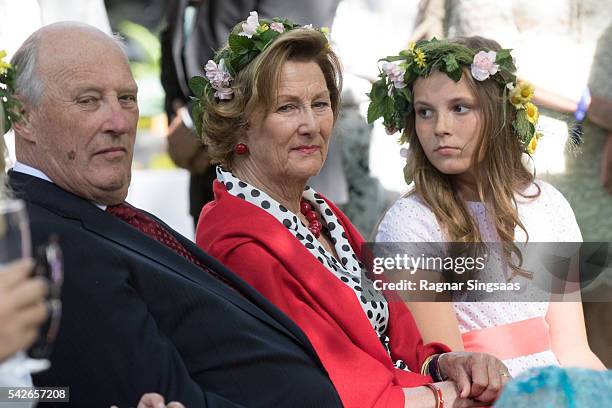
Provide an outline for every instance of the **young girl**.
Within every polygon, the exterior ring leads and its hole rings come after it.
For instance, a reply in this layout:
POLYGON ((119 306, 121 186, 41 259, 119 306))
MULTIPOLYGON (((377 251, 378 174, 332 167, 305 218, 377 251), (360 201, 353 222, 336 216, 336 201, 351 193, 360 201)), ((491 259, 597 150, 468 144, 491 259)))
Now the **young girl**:
MULTIPOLYGON (((522 163, 522 153, 532 153, 540 135, 536 133, 537 109, 530 101, 534 90, 527 84, 516 82, 514 62, 509 50, 504 50, 495 42, 477 36, 446 41, 422 41, 383 63, 380 80, 372 86, 369 121, 382 116, 389 132, 404 130, 400 141, 409 143, 409 153, 405 172, 407 181, 414 183, 410 192, 394 204, 380 223, 376 242, 499 243, 495 245, 487 244, 491 262, 500 267, 487 269, 491 279, 500 282, 516 282, 527 288, 534 277, 519 267, 520 250, 515 242, 581 242, 582 238, 572 210, 562 195, 550 185, 535 179, 522 163)), ((407 302, 426 341, 441 341, 458 350, 485 351, 503 360, 513 375, 531 367, 555 364, 603 368, 603 364, 591 351, 587 342, 580 302, 550 303, 546 301, 532 302, 456 302, 452 303, 407 302)))

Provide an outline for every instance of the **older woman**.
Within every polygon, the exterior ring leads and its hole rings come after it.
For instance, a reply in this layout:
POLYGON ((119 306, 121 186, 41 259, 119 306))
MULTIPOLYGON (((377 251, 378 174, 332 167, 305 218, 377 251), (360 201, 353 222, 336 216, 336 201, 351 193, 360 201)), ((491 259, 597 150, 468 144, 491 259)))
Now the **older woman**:
POLYGON ((498 360, 482 354, 447 353, 448 347, 434 343, 424 345, 414 321, 406 307, 400 302, 386 302, 383 294, 376 291, 366 277, 361 261, 362 238, 349 221, 333 204, 307 186, 308 179, 318 173, 324 163, 339 105, 341 75, 339 63, 323 33, 308 26, 301 27, 285 20, 259 22, 254 11, 247 21, 234 29, 225 48, 206 67, 207 80, 193 79, 192 85, 200 100, 202 115, 201 130, 211 158, 220 164, 214 188, 215 200, 203 209, 196 232, 198 245, 229 266, 291 317, 307 335, 346 407, 404 407, 409 400, 410 406, 441 406, 443 400, 452 404, 459 394, 469 404, 468 397, 488 402, 493 400, 507 377, 507 370, 498 360), (450 379, 458 383, 442 382, 432 386, 432 376, 435 381, 450 379))

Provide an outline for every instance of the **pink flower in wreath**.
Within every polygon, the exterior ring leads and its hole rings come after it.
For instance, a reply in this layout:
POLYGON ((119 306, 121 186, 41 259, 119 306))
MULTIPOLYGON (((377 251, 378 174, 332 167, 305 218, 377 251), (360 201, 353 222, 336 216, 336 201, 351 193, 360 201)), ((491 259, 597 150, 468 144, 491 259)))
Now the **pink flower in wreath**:
POLYGON ((382 69, 384 72, 393 83, 393 86, 398 89, 406 87, 406 84, 404 82, 405 69, 403 69, 398 65, 390 62, 386 62, 382 65, 382 69))
POLYGON ((273 22, 272 24, 271 22, 270 28, 274 31, 278 32, 279 33, 283 33, 285 29, 283 23, 277 22, 273 22))
POLYGON ((205 74, 211 85, 216 91, 214 96, 221 100, 228 100, 233 98, 233 92, 231 85, 232 78, 229 72, 226 72, 223 59, 218 66, 213 60, 209 60, 205 67, 205 74))
POLYGON ((479 51, 474 57, 473 62, 471 65, 471 71, 472 75, 476 80, 481 81, 486 80, 489 76, 497 73, 499 69, 499 65, 495 63, 496 57, 496 51, 479 51))

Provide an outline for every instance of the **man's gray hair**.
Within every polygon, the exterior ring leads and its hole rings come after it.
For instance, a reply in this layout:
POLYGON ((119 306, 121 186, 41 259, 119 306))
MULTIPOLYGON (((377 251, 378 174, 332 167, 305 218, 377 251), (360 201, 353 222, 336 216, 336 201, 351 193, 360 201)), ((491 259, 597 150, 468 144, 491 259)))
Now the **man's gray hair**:
POLYGON ((37 31, 28 38, 17 51, 11 59, 11 64, 16 70, 15 93, 23 98, 27 102, 35 106, 38 104, 43 90, 43 84, 36 72, 37 57, 41 36, 40 31, 37 31))
MULTIPOLYGON (((37 74, 37 68, 38 50, 42 36, 42 31, 40 30, 31 35, 22 45, 13 56, 11 60, 11 64, 16 70, 15 93, 23 98, 25 102, 37 107, 43 92, 44 84, 37 74)), ((127 57, 124 40, 119 34, 114 34, 109 36, 119 47, 127 57)))

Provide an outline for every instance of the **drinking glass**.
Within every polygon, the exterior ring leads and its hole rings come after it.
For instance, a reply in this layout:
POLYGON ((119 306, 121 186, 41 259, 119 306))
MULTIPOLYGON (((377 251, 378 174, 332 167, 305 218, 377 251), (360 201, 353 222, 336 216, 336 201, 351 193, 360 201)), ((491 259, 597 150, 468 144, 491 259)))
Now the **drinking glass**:
MULTIPOLYGON (((23 349, 0 365, 0 386, 31 386, 31 374, 47 369, 50 365, 49 361, 43 358, 49 355, 44 353, 50 349, 48 345, 52 342, 57 332, 61 310, 59 295, 62 279, 62 270, 61 252, 55 240, 48 245, 37 250, 37 262, 33 274, 44 276, 49 282, 49 296, 48 303, 50 315, 46 323, 42 325, 39 338, 35 344, 35 356, 40 358, 30 358, 23 349), (2 378, 11 383, 4 384, 2 378)), ((32 256, 30 232, 25 203, 21 200, 8 198, 0 200, 0 273, 2 273, 1 268, 14 261, 32 256)))
POLYGON ((4 266, 10 262, 31 256, 29 224, 24 201, 16 199, 0 199, 0 266, 4 266))

